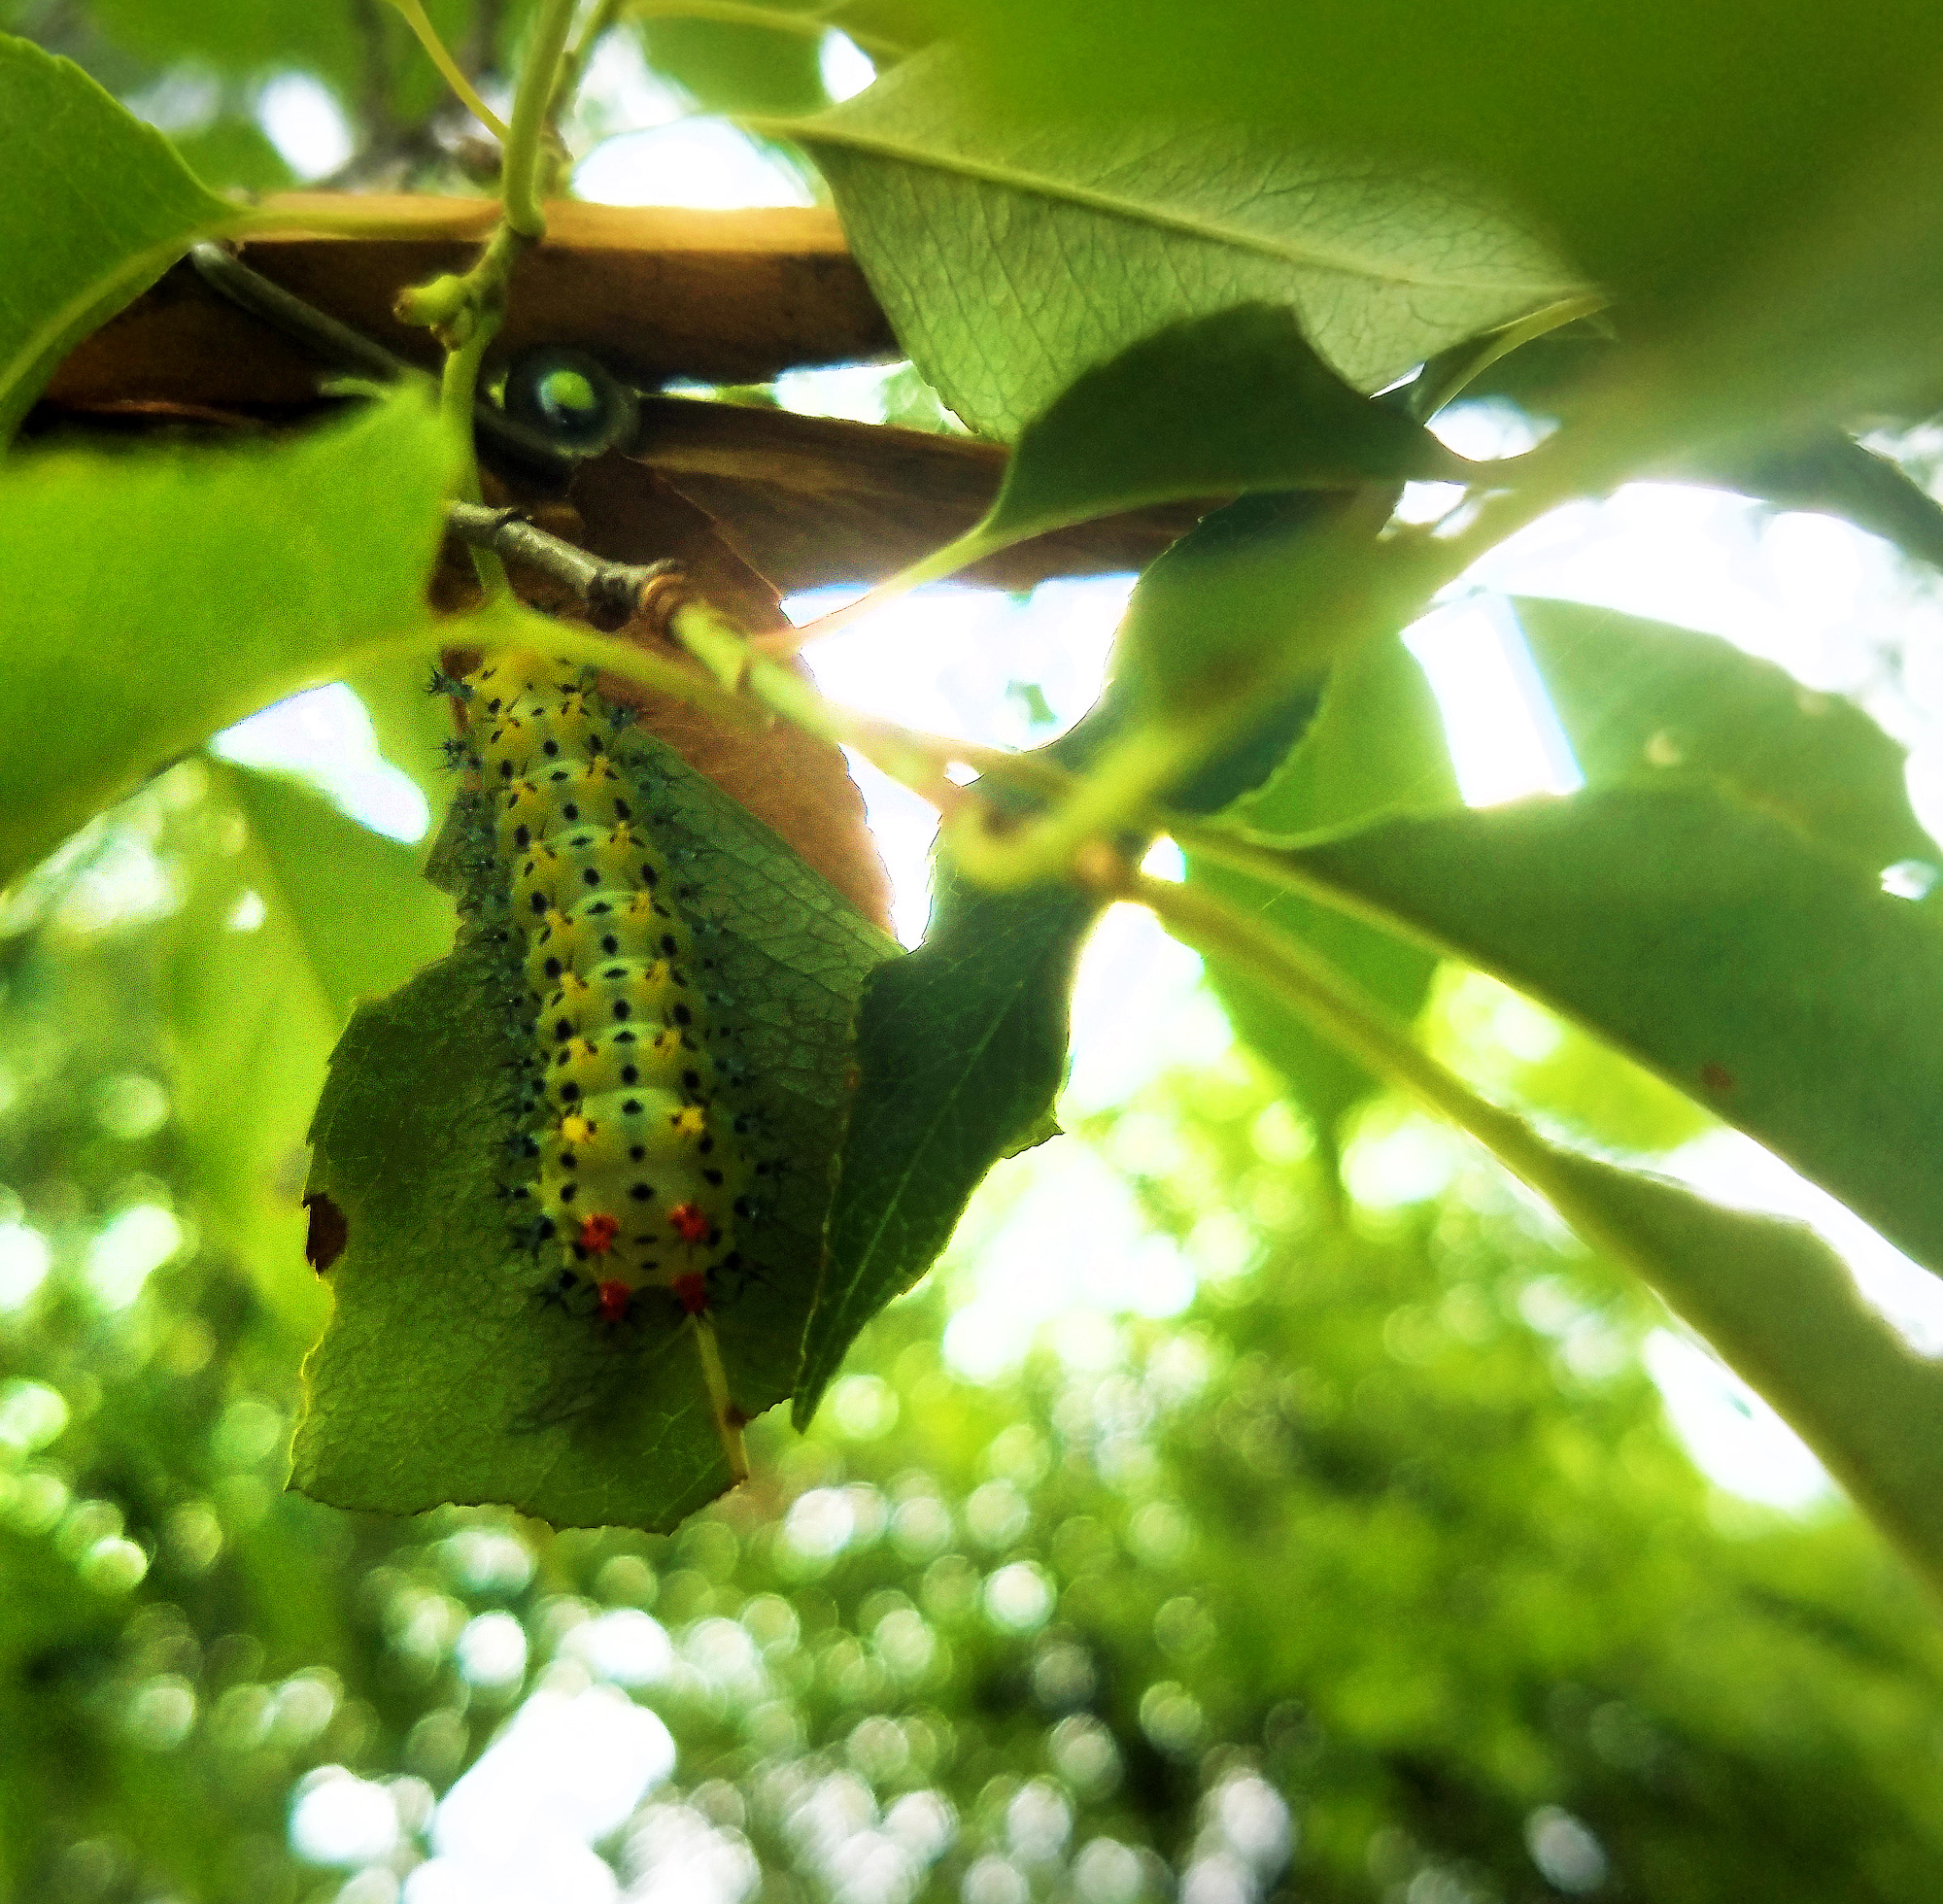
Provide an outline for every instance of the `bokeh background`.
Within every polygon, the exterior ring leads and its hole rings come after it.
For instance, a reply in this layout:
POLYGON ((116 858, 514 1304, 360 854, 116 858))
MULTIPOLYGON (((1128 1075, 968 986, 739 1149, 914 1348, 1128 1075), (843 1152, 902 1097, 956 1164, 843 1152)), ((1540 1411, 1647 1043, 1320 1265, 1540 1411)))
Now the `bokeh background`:
MULTIPOLYGON (((299 1364, 328 1303, 301 1260, 302 1131, 347 1000, 451 924, 429 888, 396 910, 441 800, 437 711, 409 680, 370 678, 285 702, 171 769, 0 901, 0 1896, 124 1904, 859 1904, 1313 1900, 1482 1904, 1553 1898, 1920 1900, 1943 1893, 1943 1642, 1933 1609, 1764 1406, 1462 1141, 1381 1097, 1321 1134, 1235 1038, 1190 955, 1138 912, 1109 913, 1083 962, 1060 1139, 997 1168, 934 1276, 871 1327, 809 1436, 758 1424, 753 1483, 670 1537, 552 1531, 494 1510, 359 1518, 281 1491, 299 1364)), ((1810 694, 1853 694, 1907 745, 1918 812, 1943 825, 1943 624, 1934 584, 1857 529, 1698 490, 1639 485, 1527 530, 1412 633, 1465 798, 1478 804, 1575 785, 1576 768, 1523 650, 1511 594, 1559 595, 1708 629, 1785 664, 1810 694)), ((478 186, 474 139, 385 7, 0 0, 0 21, 78 58, 222 186, 478 186)), ((869 82, 867 53, 838 31, 766 32, 738 17, 665 19, 650 6, 603 42, 568 132, 580 194, 616 203, 812 203, 815 179, 720 115, 807 110, 869 82)), ((1554 1130, 1823 1226, 1913 1341, 1943 1348, 1934 1283, 1754 1146, 1500 987, 1452 969, 1436 985, 1423 1035, 1467 1075, 1531 1103, 1554 1130)), ((1011 745, 1050 739, 1094 698, 1129 580, 1047 584, 1027 599, 933 590, 818 647, 827 692, 914 724, 1011 745)), ((951 427, 907 364, 796 373, 761 395, 801 411, 951 427)), ((907 941, 923 931, 930 812, 860 766, 907 941)), ((446 4, 433 17, 497 97, 523 10, 446 4)), ((1543 421, 1477 403, 1441 425, 1471 455, 1532 441, 1543 421)), ((1904 460, 1932 468, 1943 444, 1903 439, 1904 460)))

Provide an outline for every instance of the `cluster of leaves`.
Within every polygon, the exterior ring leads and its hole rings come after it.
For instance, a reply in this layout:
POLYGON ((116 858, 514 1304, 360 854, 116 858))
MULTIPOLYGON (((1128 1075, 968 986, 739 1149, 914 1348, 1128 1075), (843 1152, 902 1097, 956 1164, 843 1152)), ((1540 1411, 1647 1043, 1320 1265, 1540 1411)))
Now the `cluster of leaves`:
MULTIPOLYGON (((1157 7, 1115 24, 1140 51, 1109 62, 1075 9, 857 16, 889 69, 860 97, 812 119, 754 121, 816 158, 864 269, 915 365, 969 426, 1015 446, 986 520, 901 580, 946 572, 1022 539, 1148 503, 1234 497, 1146 570, 1128 612, 1112 697, 1050 764, 1077 771, 1066 805, 1018 811, 996 845, 962 816, 931 942, 872 980, 860 1016, 857 1094, 797 1397, 805 1419, 861 1324, 924 1273, 991 1161, 1044 1128, 1064 1046, 1065 984, 1098 898, 1062 882, 1073 859, 1034 840, 1123 840, 1168 820, 1195 849, 1176 923, 1210 951, 1240 1019, 1331 1132, 1373 1063, 1435 1099, 1698 1324, 1774 1398, 1916 1555, 1938 1564, 1936 1380, 1852 1301, 1840 1266, 1799 1235, 1562 1152, 1413 1060, 1362 992, 1405 1012, 1423 995, 1431 953, 1464 958, 1555 1006, 1784 1155, 1931 1268, 1943 1268, 1934 1174, 1898 1133, 1929 1130, 1940 1108, 1938 937, 1931 909, 1882 890, 1885 868, 1935 854, 1908 808, 1892 745, 1854 709, 1804 706, 1783 680, 1704 636, 1532 604, 1523 619, 1587 781, 1566 800, 1479 814, 1455 807, 1396 636, 1471 556, 1556 501, 1668 467, 1841 509, 1933 555, 1939 513, 1916 486, 1840 432, 1867 418, 1920 419, 1933 406, 1938 205, 1885 182, 1930 174, 1943 33, 1921 10, 1880 5, 1866 34, 1834 20, 1796 21, 1751 69, 1731 6, 1579 15, 1565 43, 1531 44, 1510 10, 1442 21, 1401 73, 1385 10, 1288 20, 1242 8, 1192 30, 1157 7), (1525 345, 1538 360, 1524 392, 1560 424, 1541 450, 1485 470, 1452 458, 1421 421, 1525 345), (1408 479, 1463 481, 1484 506, 1443 535, 1387 525, 1408 479), (1318 946, 1362 989, 1335 992, 1290 974, 1318 946), (1265 912, 1312 949, 1225 928, 1265 912), (1304 997, 1351 1063, 1289 1021, 1304 997), (1599 308, 1598 334, 1565 351, 1545 340, 1599 308)), ((100 708, 19 754, 9 872, 232 713, 302 680, 432 638, 418 599, 453 461, 446 435, 406 396, 341 430, 220 466, 114 469, 86 460, 0 474, 0 537, 28 585, 14 713, 19 735, 100 656, 100 708), (234 531, 244 488, 304 523, 300 613, 286 551, 234 531), (122 658, 155 595, 197 604, 192 644, 122 658), (376 467, 387 474, 387 520, 353 525, 376 467)), ((61 355, 199 236, 245 231, 277 215, 213 196, 167 147, 69 68, 16 41, 0 50, 0 111, 33 132, 9 160, 11 218, 36 221, 0 309, 0 421, 19 418, 61 355)))

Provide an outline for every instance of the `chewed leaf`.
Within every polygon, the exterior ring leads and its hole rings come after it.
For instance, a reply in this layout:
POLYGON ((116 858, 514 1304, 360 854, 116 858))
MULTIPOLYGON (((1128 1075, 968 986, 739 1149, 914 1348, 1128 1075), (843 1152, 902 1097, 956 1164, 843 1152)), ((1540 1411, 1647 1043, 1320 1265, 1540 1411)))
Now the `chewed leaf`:
MULTIPOLYGON (((458 948, 388 1000, 359 1009, 338 1050, 315 1125, 311 1196, 327 1197, 344 1223, 344 1246, 329 1271, 336 1312, 306 1367, 306 1404, 295 1441, 293 1485, 340 1506, 405 1513, 444 1502, 504 1502, 562 1525, 627 1524, 665 1530, 731 1483, 699 1325, 675 1299, 634 1303, 603 1321, 589 1275, 563 1287, 558 1265, 520 1231, 521 1211, 505 1195, 531 1172, 519 1158, 536 1129, 520 1082, 533 1056, 533 1008, 509 969, 507 945, 478 913, 458 948)), ((657 742, 624 729, 609 749, 679 887, 688 923, 708 944, 712 1009, 745 1082, 752 1152, 778 1163, 740 1248, 748 1271, 715 1290, 706 1330, 732 1408, 749 1417, 790 1394, 820 1266, 834 1158, 846 1114, 852 1022, 865 974, 895 950, 772 833, 657 742)), ((479 880, 477 796, 461 796, 433 868, 479 880)))

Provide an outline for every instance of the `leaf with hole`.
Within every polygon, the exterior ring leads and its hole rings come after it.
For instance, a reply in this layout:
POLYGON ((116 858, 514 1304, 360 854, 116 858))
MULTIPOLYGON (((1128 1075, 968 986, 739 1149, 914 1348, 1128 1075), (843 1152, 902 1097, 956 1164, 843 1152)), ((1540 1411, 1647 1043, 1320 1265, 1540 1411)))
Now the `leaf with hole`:
POLYGON ((392 990, 452 943, 454 909, 422 876, 423 850, 373 833, 301 782, 222 762, 205 762, 209 796, 177 823, 185 832, 183 902, 158 932, 168 1030, 178 1057, 173 1071, 177 1126, 194 1171, 196 1212, 206 1235, 249 1265, 267 1300, 307 1335, 318 1326, 323 1307, 301 1258, 302 1218, 295 1192, 302 1178, 305 1133, 333 1045, 358 1001, 392 990))
MULTIPOLYGON (((476 929, 392 997, 358 1009, 341 1042, 314 1123, 311 1196, 327 1196, 346 1220, 347 1245, 329 1271, 335 1310, 305 1370, 305 1405, 294 1446, 294 1485, 342 1508, 408 1513, 444 1502, 503 1502, 561 1525, 625 1524, 665 1531, 729 1485, 731 1475, 686 1319, 671 1302, 611 1326, 546 1295, 546 1278, 504 1196, 530 1115, 518 1104, 513 1069, 535 1039, 531 1005, 489 932, 476 929)), ((896 949, 759 821, 648 736, 624 730, 613 756, 650 798, 657 840, 682 873, 689 920, 713 927, 711 958, 765 1147, 785 1165, 773 1209, 754 1228, 752 1274, 711 1312, 733 1405, 752 1417, 795 1389, 806 1315, 818 1285, 835 1155, 848 1109, 855 1011, 865 976, 896 949)), ((432 870, 466 878, 450 825, 432 870)))
POLYGON ((1566 600, 1519 596, 1514 603, 1523 633, 1585 776, 1593 786, 1692 773, 1718 779, 1748 804, 1774 813, 1824 848, 1874 873, 1901 861, 1936 862, 1940 850, 1915 817, 1905 777, 1906 751, 1858 707, 1839 695, 1809 691, 1782 668, 1718 636, 1566 600))

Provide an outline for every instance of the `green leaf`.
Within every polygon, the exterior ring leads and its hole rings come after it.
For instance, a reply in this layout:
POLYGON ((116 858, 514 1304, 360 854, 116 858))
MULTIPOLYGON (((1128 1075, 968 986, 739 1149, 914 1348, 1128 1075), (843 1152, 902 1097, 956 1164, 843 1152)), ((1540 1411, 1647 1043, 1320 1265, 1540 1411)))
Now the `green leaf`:
MULTIPOLYGON (((263 5, 260 0, 91 0, 89 11, 102 31, 119 46, 163 64, 192 59, 237 77, 251 77, 266 69, 302 70, 350 93, 360 79, 363 51, 354 8, 343 0, 324 0, 301 6, 263 5)), ((386 30, 387 41, 402 50, 408 39, 401 25, 395 34, 386 30)))
POLYGON ((1216 113, 1190 130, 1169 124, 1003 111, 955 51, 940 47, 898 66, 862 94, 813 120, 761 129, 796 138, 810 151, 832 187, 853 249, 908 355, 962 419, 982 432, 1009 438, 1080 375, 1171 323, 1264 300, 1292 309, 1319 357, 1352 387, 1372 391, 1457 339, 1579 292, 1582 288, 1539 241, 1476 195, 1454 190, 1415 166, 1349 165, 1254 134, 1216 113))
POLYGON ((164 137, 126 112, 79 68, 19 40, 0 36, 0 122, 8 131, 0 155, 0 254, 8 260, 0 281, 0 446, 10 438, 51 374, 74 344, 148 287, 197 238, 246 226, 255 215, 211 193, 192 176, 164 137))
POLYGON ((820 73, 820 34, 749 23, 702 18, 660 17, 638 23, 645 54, 656 71, 669 76, 693 97, 696 110, 704 113, 791 114, 817 110, 829 103, 820 73))
MULTIPOLYGON (((1205 126, 1236 127, 1234 149, 1336 153, 1340 177, 1365 180, 1410 164, 1500 194, 1615 300, 1615 322, 1644 348, 1601 413, 1606 425, 1773 428, 1783 417, 1839 420, 1883 405, 1925 416, 1939 396, 1934 314, 1943 301, 1943 196, 1934 189, 1942 139, 1943 17, 1918 0, 1867 0, 1851 12, 1804 5, 1772 15, 1754 38, 1739 0, 1603 0, 1548 15, 1540 31, 1525 0, 1483 0, 1463 9, 1428 10, 1402 0, 1357 6, 1183 9, 1166 0, 1135 0, 1110 12, 1057 0, 985 0, 961 12, 977 48, 982 115, 1116 127, 1173 154, 1205 126)), ((1038 287, 1050 276, 1044 267, 1017 280, 1038 287)))
MULTIPOLYGON (((1333 669, 1318 714, 1281 769, 1260 791, 1238 803, 1230 818, 1278 834, 1309 833, 1354 824, 1390 810, 1432 809, 1453 805, 1457 797, 1438 706, 1421 670, 1395 637, 1365 643, 1333 669)), ((1420 946, 1266 881, 1189 855, 1189 876, 1237 908, 1303 939, 1399 1017, 1414 1018, 1428 995, 1438 959, 1420 946)), ((1342 1117, 1377 1086, 1368 1072, 1332 1042, 1315 1035, 1307 1019, 1227 959, 1210 956, 1206 974, 1239 1035, 1281 1075, 1328 1150, 1342 1117)))
POLYGON ((242 810, 258 852, 262 877, 275 883, 266 898, 289 910, 307 967, 331 1014, 333 1030, 342 1029, 358 1003, 385 996, 452 944, 456 919, 452 901, 423 878, 423 850, 381 835, 348 817, 300 781, 284 775, 229 765, 222 774, 223 789, 242 810))
MULTIPOLYGON (((313 1129, 312 1193, 329 1196, 348 1220, 348 1247, 329 1273, 336 1308, 305 1370, 306 1401, 294 1446, 294 1486, 340 1507, 407 1513, 444 1502, 502 1501, 562 1525, 623 1523, 664 1531, 722 1490, 731 1479, 688 1327, 678 1312, 610 1330, 541 1301, 542 1271, 517 1239, 499 1187, 511 1174, 509 1140, 526 1125, 509 1088, 509 1066, 535 1035, 522 987, 510 986, 503 947, 476 934, 389 1000, 359 1008, 338 1049, 313 1129)), ((733 1399, 751 1417, 792 1392, 819 1274, 835 1156, 846 1116, 856 1003, 867 973, 895 950, 772 833, 657 741, 624 732, 613 755, 651 796, 660 836, 694 891, 689 916, 716 922, 715 975, 728 996, 765 1141, 787 1166, 775 1202, 745 1246, 760 1270, 713 1317, 733 1399)))
POLYGON ((451 799, 454 779, 442 746, 456 731, 450 697, 426 692, 431 670, 426 658, 414 655, 397 655, 358 671, 347 679, 371 720, 375 741, 384 760, 415 780, 434 813, 451 799))
POLYGON ((1679 1184, 1637 1174, 1558 1147, 1538 1135, 1525 1120, 1493 1105, 1418 1047, 1405 1027, 1301 940, 1226 907, 1190 884, 1153 895, 1153 903, 1190 942, 1228 952, 1372 1070, 1472 1137, 1556 1210, 1588 1245, 1646 1278, 1792 1422, 1937 1586, 1943 1586, 1943 1368, 1918 1355, 1864 1303, 1842 1262, 1802 1225, 1718 1209, 1679 1184))
POLYGON ((441 499, 457 459, 449 433, 424 397, 407 391, 343 424, 275 446, 115 456, 63 453, 15 460, 0 471, 0 613, 8 663, 0 707, 0 885, 147 774, 273 698, 326 679, 420 630, 427 652, 437 644, 423 595, 441 532, 441 499), (265 522, 302 525, 290 535, 265 533, 265 522))
POLYGON ((1779 1153, 1931 1269, 1943 1269, 1943 1200, 1926 1135, 1943 1126, 1943 935, 1916 906, 1886 895, 1874 876, 1808 840, 1790 825, 1698 786, 1616 787, 1482 811, 1392 820, 1320 842, 1278 848, 1275 856, 1303 877, 1507 981, 1600 1035, 1779 1153))
POLYGON ((1475 468, 1399 412, 1363 397, 1318 359, 1286 308, 1252 303, 1176 323, 1082 375, 1021 431, 993 506, 975 527, 883 586, 883 594, 945 576, 1011 544, 1072 524, 1150 504, 1249 492, 1350 488, 1368 481, 1464 480, 1475 468))
POLYGON ((915 1283, 944 1247, 971 1195, 995 1162, 1024 1146, 1043 1125, 1066 1073, 1071 991, 1079 952, 1100 909, 1095 901, 1067 889, 997 896, 970 886, 940 863, 933 918, 924 945, 876 974, 865 994, 859 1024, 860 1087, 846 1140, 832 1221, 827 1284, 810 1321, 794 1413, 799 1428, 806 1426, 858 1332, 887 1302, 915 1283))
MULTIPOLYGON (((806 1336, 794 1419, 805 1427, 861 1328, 892 1299, 913 1285, 942 1250, 968 1202, 994 1163, 1052 1134, 1052 1105, 1066 1072, 1072 982, 1080 950, 1101 907, 1096 900, 1061 884, 1001 894, 974 887, 938 861, 935 904, 924 945, 871 976, 859 1013, 857 1058, 861 1078, 831 1213, 828 1271, 806 1336)), ((1217 810, 1262 780, 1287 753, 1314 713, 1317 696, 1307 690, 1291 697, 1223 758, 1210 764, 1173 797, 1176 804, 1197 813, 1217 810)), ((1110 692, 1094 713, 1043 752, 1070 770, 1082 767, 1116 737, 1129 720, 1126 698, 1110 692)))
POLYGON ((192 1165, 202 1227, 251 1267, 267 1298, 294 1327, 314 1331, 324 1308, 303 1256, 304 1217, 299 1202, 306 1127, 324 1080, 328 1053, 358 998, 388 992, 453 942, 454 907, 423 880, 421 850, 373 833, 298 781, 209 761, 210 798, 196 814, 203 850, 187 857, 185 903, 160 934, 179 1124, 192 1165))
POLYGON ((1535 661, 1587 782, 1595 785, 1651 778, 1674 769, 1717 777, 1744 801, 1789 821, 1820 845, 1875 872, 1903 860, 1935 861, 1939 848, 1918 822, 1908 799, 1904 749, 1846 697, 1807 691, 1779 665, 1755 658, 1724 638, 1563 600, 1522 597, 1514 603, 1535 661))
POLYGON ((1863 1299, 1846 1266, 1821 1239, 1799 1223, 1718 1207, 1681 1185, 1546 1145, 1546 1166, 1530 1177, 1587 1239, 1634 1268, 1798 1432, 1868 1515, 1938 1587, 1943 1587, 1943 1368, 1917 1353, 1863 1299))
POLYGON ((1825 429, 1775 446, 1756 444, 1690 456, 1664 473, 1674 480, 1699 482, 1739 492, 1781 509, 1819 512, 1842 518, 1932 567, 1943 567, 1943 505, 1892 459, 1872 452, 1839 430, 1825 429))
POLYGON ((172 141, 183 160, 200 178, 219 190, 231 189, 259 193, 291 189, 298 183, 285 158, 255 119, 226 116, 196 131, 174 135, 172 141))
POLYGON ((1278 684, 1321 675, 1339 655, 1353 652, 1360 640, 1391 637, 1422 607, 1423 590, 1390 559, 1401 545, 1376 539, 1391 506, 1392 495, 1373 488, 1348 496, 1312 492, 1251 493, 1208 516, 1152 562, 1140 579, 1116 637, 1115 677, 1128 703, 1160 728, 1191 723, 1220 705, 1237 717, 1270 697, 1278 684))

